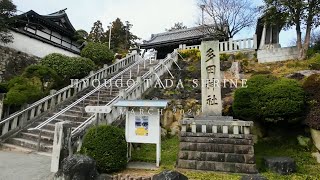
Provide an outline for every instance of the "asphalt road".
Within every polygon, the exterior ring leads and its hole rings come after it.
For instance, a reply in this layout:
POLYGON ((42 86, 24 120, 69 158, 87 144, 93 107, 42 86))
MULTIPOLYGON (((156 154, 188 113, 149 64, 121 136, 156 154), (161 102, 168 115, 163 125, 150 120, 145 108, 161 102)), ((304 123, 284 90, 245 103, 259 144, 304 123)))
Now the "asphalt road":
POLYGON ((53 178, 52 173, 50 173, 50 168, 51 158, 47 156, 40 155, 31 153, 18 152, 4 151, 0 151, 0 180, 48 180, 53 178))

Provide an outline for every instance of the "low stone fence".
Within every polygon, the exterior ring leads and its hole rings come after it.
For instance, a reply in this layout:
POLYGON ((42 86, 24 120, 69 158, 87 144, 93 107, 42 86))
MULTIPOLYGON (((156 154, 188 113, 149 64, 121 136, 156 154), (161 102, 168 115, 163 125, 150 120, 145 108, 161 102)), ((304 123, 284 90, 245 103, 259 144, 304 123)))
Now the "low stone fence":
POLYGON ((298 59, 298 55, 299 53, 297 48, 295 47, 287 47, 283 48, 277 48, 258 50, 257 53, 258 62, 261 63, 279 62, 280 61, 293 60, 298 59))
POLYGON ((253 174, 257 172, 255 161, 253 136, 250 131, 251 127, 253 126, 253 122, 245 121, 233 120, 232 117, 213 117, 214 120, 198 119, 187 119, 183 120, 180 141, 180 149, 178 161, 178 168, 197 170, 212 171, 253 174))

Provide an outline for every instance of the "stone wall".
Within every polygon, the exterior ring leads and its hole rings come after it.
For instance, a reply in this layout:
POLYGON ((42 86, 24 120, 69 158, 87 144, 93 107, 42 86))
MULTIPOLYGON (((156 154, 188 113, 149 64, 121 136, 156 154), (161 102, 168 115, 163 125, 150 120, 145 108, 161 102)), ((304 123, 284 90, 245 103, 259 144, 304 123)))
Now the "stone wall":
POLYGON ((298 58, 298 51, 296 47, 287 47, 283 48, 278 48, 268 49, 258 50, 257 54, 258 62, 261 63, 265 63, 276 62, 280 61, 293 60, 298 58))
POLYGON ((216 171, 238 173, 244 173, 248 174, 257 173, 255 161, 253 142, 253 135, 237 134, 239 135, 231 134, 198 133, 186 132, 181 132, 180 143, 180 149, 178 163, 178 168, 188 169, 208 171, 216 171))
POLYGON ((0 82, 8 80, 15 76, 20 75, 27 66, 37 63, 40 59, 40 58, 15 50, 11 48, 0 46, 0 82))

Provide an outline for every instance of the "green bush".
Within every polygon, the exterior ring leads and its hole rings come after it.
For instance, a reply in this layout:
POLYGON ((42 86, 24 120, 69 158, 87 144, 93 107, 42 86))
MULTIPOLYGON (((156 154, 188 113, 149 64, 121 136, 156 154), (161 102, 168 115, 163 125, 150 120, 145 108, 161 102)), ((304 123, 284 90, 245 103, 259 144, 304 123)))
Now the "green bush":
POLYGON ((123 130, 116 127, 103 125, 101 126, 90 128, 84 137, 83 144, 81 149, 81 153, 89 156, 96 160, 98 170, 103 173, 110 173, 118 171, 126 168, 127 162, 127 144, 125 139, 125 135, 123 130))
POLYGON ((54 70, 65 82, 69 82, 70 79, 80 79, 88 75, 91 71, 95 69, 95 65, 94 62, 89 59, 86 58, 70 57, 60 54, 54 53, 49 55, 48 55, 41 60, 41 64, 50 68, 54 70))
POLYGON ((294 122, 299 119, 302 115, 304 111, 305 101, 305 95, 303 89, 297 81, 283 78, 281 79, 268 75, 258 75, 255 76, 247 82, 248 87, 244 88, 238 89, 235 93, 233 108, 235 115, 246 120, 261 120, 265 122, 278 122, 283 121, 290 122, 294 122))
POLYGON ((104 64, 110 64, 112 63, 114 59, 114 55, 112 51, 109 49, 108 45, 100 43, 89 42, 81 52, 81 56, 93 60, 96 65, 101 66, 104 64))
POLYGON ((27 103, 32 103, 44 96, 41 90, 40 86, 37 85, 32 82, 32 80, 22 77, 16 77, 14 78, 8 82, 8 86, 7 87, 9 90, 6 95, 6 97, 4 101, 6 105, 12 105, 19 106, 23 105, 27 103))
POLYGON ((59 77, 56 72, 52 69, 46 66, 40 65, 31 65, 26 68, 23 74, 24 77, 29 78, 38 78, 41 82, 42 87, 42 91, 48 90, 52 88, 59 83, 59 77), (45 83, 49 83, 48 84, 45 88, 45 83))

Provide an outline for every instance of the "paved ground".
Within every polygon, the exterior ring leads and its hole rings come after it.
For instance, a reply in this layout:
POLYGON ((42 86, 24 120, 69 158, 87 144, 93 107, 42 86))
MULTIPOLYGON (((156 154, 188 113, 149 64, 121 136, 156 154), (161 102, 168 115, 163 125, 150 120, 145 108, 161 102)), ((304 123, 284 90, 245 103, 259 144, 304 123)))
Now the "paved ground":
POLYGON ((50 168, 51 158, 47 156, 35 154, 33 153, 15 152, 11 151, 4 151, 0 150, 0 180, 47 180, 52 178, 52 174, 50 172, 50 168))

